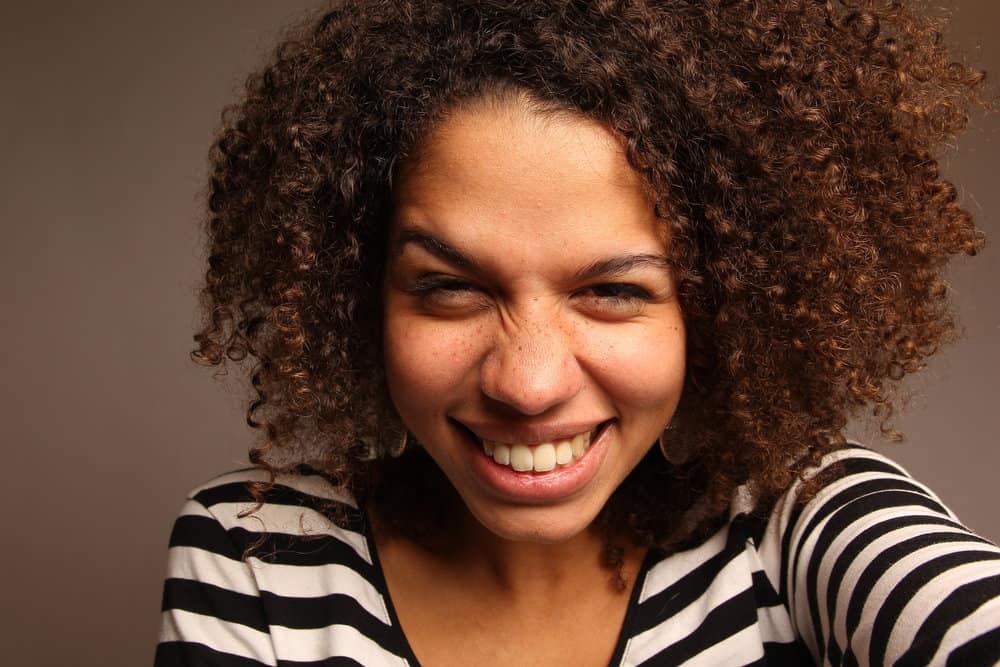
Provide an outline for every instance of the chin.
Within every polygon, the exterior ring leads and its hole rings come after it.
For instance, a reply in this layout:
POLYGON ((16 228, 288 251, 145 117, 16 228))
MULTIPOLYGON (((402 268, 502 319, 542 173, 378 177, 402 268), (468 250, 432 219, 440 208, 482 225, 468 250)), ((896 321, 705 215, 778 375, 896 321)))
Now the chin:
POLYGON ((569 541, 587 531, 601 509, 589 512, 574 507, 534 506, 509 506, 502 508, 474 508, 467 505, 472 516, 481 526, 500 539, 513 542, 523 542, 539 544, 557 544, 569 541))

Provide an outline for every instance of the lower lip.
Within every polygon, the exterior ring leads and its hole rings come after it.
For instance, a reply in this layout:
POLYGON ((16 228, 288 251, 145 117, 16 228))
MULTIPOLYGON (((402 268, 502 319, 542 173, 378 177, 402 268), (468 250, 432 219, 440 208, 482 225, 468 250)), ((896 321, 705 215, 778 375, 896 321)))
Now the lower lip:
POLYGON ((567 498, 583 489, 596 474, 608 450, 608 444, 613 423, 604 426, 582 457, 569 465, 546 472, 517 472, 508 466, 498 464, 486 455, 481 444, 465 433, 469 446, 470 467, 479 480, 490 490, 511 501, 526 503, 551 502, 567 498))

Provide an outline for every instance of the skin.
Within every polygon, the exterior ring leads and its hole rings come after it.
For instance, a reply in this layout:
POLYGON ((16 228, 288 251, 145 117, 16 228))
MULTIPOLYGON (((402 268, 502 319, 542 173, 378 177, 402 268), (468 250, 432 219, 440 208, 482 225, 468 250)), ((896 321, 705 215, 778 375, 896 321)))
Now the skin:
MULTIPOLYGON (((600 559, 602 540, 590 527, 606 500, 654 443, 676 409, 684 380, 684 324, 664 254, 666 239, 639 178, 630 168, 615 135, 594 121, 566 113, 542 115, 519 102, 477 102, 455 110, 424 140, 418 158, 403 170, 397 185, 384 288, 384 353, 388 387, 399 416, 449 478, 466 505, 467 514, 450 518, 446 549, 428 550, 389 533, 374 516, 376 543, 400 619, 417 656, 432 665, 460 659, 466 664, 512 664, 506 637, 517 637, 517 664, 571 664, 608 663, 629 596, 594 581, 609 581, 600 559), (504 442, 538 443, 554 430, 585 429, 606 425, 599 464, 581 489, 540 500, 493 488, 468 461, 482 452, 461 425, 504 442)), ((644 553, 633 548, 626 553, 625 577, 633 578, 644 553)))

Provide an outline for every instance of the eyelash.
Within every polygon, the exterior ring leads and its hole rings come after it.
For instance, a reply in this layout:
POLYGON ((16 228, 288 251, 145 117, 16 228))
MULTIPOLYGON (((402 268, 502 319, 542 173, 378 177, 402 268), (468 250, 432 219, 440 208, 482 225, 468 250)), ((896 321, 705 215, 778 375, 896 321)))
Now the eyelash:
POLYGON ((610 290, 616 292, 613 294, 596 295, 600 298, 609 299, 616 301, 629 302, 637 300, 648 301, 653 297, 649 292, 635 284, 627 283, 603 283, 588 287, 587 289, 593 292, 597 293, 610 290))
POLYGON ((427 276, 419 279, 416 283, 405 290, 407 293, 419 296, 423 296, 431 294, 438 291, 470 291, 476 288, 473 284, 461 279, 440 276, 427 276))
MULTIPOLYGON (((652 295, 646 290, 634 284, 628 283, 600 283, 587 287, 584 291, 592 292, 598 299, 618 305, 626 305, 633 304, 637 301, 648 301, 652 299, 652 295)), ((428 276, 421 278, 413 285, 406 289, 408 293, 418 296, 428 296, 438 292, 464 292, 476 290, 476 286, 469 282, 461 279, 441 276, 428 276)))

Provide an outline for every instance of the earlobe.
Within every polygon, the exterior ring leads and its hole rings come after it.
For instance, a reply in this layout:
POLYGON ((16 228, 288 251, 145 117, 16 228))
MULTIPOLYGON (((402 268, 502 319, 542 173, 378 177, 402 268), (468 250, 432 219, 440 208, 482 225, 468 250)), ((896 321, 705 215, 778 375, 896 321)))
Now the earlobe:
POLYGON ((658 439, 658 443, 661 453, 666 461, 672 465, 677 466, 684 465, 691 457, 692 453, 692 447, 680 437, 672 420, 660 435, 658 439))

